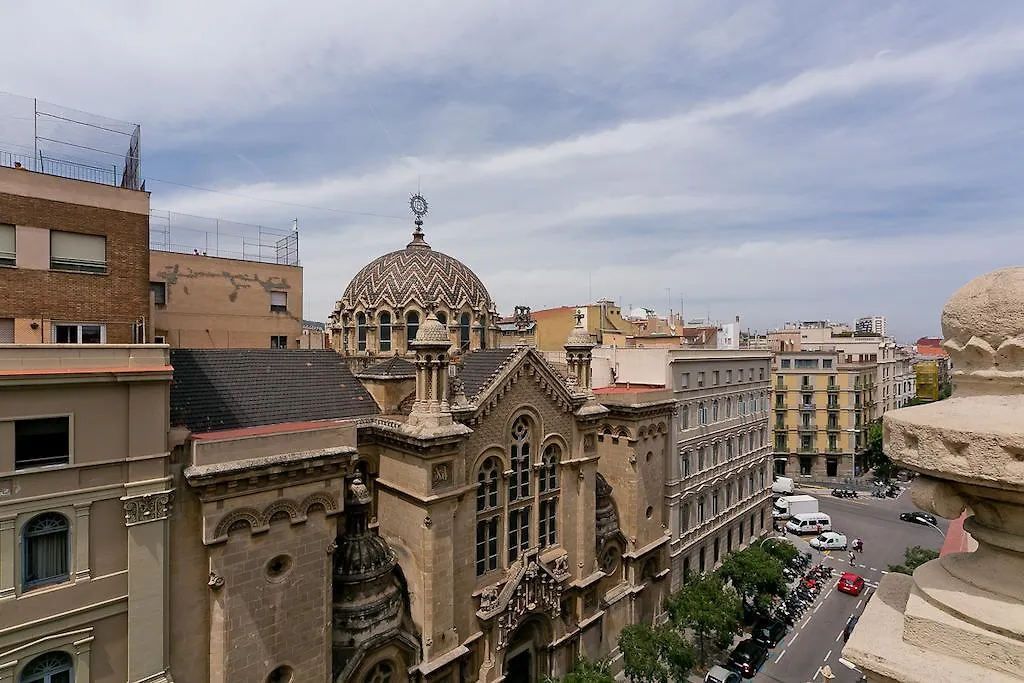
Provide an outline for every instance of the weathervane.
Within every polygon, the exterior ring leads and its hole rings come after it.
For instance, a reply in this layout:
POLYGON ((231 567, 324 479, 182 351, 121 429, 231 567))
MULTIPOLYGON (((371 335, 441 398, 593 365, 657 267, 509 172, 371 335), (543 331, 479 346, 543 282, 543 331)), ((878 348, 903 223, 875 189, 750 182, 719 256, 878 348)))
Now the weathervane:
POLYGON ((423 218, 428 212, 428 201, 418 192, 410 196, 409 204, 411 211, 415 217, 416 233, 422 232, 423 218))

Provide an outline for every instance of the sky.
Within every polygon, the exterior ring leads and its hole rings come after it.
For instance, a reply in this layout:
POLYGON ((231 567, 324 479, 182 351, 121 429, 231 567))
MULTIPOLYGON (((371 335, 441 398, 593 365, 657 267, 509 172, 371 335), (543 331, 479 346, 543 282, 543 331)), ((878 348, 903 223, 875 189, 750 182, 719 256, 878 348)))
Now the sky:
MULTIPOLYGON (((358 268, 383 253, 404 247, 413 226, 407 199, 419 189, 431 203, 424 229, 432 247, 460 259, 479 275, 504 314, 521 304, 537 309, 609 297, 622 305, 730 320, 737 314, 749 329, 773 328, 787 321, 883 315, 900 341, 938 333, 942 305, 961 284, 991 269, 1018 264, 1024 249, 1022 174, 1024 159, 1024 3, 1006 0, 984 2, 665 1, 556 3, 533 0, 447 0, 443 3, 231 0, 155 3, 49 1, 5 6, 5 24, 27 28, 7 33, 0 59, 0 90, 142 126, 143 172, 154 209, 288 229, 298 219, 307 318, 324 320, 358 268)), ((32 147, 25 101, 0 97, 0 150, 32 147)))

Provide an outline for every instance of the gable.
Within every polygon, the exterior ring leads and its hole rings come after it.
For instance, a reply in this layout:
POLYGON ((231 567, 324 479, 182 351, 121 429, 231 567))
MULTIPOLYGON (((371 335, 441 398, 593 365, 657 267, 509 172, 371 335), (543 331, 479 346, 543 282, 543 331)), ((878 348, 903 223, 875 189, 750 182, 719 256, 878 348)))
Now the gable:
MULTIPOLYGON (((465 393, 470 403, 466 408, 476 413, 493 410, 498 399, 509 390, 510 386, 525 376, 538 388, 539 395, 546 396, 552 404, 561 410, 570 411, 585 400, 585 395, 581 393, 574 393, 566 384, 565 378, 553 368, 541 354, 533 347, 520 347, 510 350, 504 349, 491 351, 509 351, 506 356, 495 354, 490 359, 494 366, 489 375, 483 380, 465 376, 466 366, 461 367, 459 376, 465 386, 465 393), (479 382, 474 386, 475 392, 470 393, 470 381, 479 382), (501 358, 500 363, 493 363, 496 358, 501 358)), ((491 352, 475 352, 465 359, 464 364, 474 355, 491 352)))

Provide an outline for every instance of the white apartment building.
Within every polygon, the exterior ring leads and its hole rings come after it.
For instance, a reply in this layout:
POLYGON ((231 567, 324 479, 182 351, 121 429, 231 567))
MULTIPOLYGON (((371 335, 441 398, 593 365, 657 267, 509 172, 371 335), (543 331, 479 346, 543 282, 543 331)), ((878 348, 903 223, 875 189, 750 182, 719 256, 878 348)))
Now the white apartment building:
POLYGON ((855 326, 856 333, 868 333, 886 336, 886 318, 883 316, 868 316, 857 319, 855 326))
POLYGON ((617 383, 671 388, 678 409, 673 430, 676 451, 666 460, 664 502, 670 526, 671 590, 679 588, 687 573, 709 571, 717 567, 727 553, 760 538, 771 525, 772 446, 769 428, 771 405, 771 355, 768 351, 746 350, 623 349, 600 347, 593 349, 594 387, 609 386, 613 368, 617 383))

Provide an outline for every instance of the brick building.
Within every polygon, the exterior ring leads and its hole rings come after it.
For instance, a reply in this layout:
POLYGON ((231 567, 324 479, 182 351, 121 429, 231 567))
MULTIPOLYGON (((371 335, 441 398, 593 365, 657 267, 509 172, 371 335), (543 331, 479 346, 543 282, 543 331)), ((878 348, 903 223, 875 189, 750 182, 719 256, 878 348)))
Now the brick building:
POLYGON ((149 248, 149 196, 147 192, 54 176, 22 169, 0 167, 0 343, 128 343, 145 341, 148 314, 149 248))

